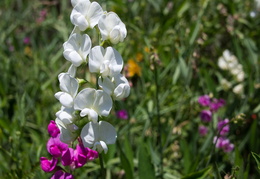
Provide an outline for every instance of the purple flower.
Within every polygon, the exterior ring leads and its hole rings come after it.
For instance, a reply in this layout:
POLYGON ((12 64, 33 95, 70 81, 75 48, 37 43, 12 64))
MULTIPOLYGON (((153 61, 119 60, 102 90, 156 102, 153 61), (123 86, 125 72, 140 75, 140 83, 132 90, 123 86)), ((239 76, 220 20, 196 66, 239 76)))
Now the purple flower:
POLYGON ((217 100, 219 99, 213 99, 213 103, 212 101, 209 106, 210 106, 210 110, 213 112, 216 112, 219 108, 224 106, 225 104, 225 100, 221 99, 217 100))
POLYGON ((203 122, 210 122, 212 119, 212 112, 208 110, 203 110, 202 112, 201 110, 200 117, 203 122))
POLYGON ((58 160, 59 159, 53 158, 50 160, 46 159, 48 158, 42 157, 40 159, 40 164, 43 171, 48 172, 52 172, 56 167, 58 160))
POLYGON ((229 130, 229 125, 227 125, 229 122, 229 120, 227 119, 223 120, 218 122, 218 126, 217 127, 220 132, 221 137, 222 136, 228 134, 229 130))
POLYGON ((224 137, 220 137, 218 138, 215 136, 213 141, 216 147, 216 148, 220 148, 225 152, 231 152, 234 148, 234 144, 230 143, 229 139, 228 139, 224 137))
POLYGON ((199 133, 201 136, 205 136, 208 132, 208 128, 205 126, 199 126, 199 133))
POLYGON ((30 44, 30 37, 26 37, 23 39, 23 43, 27 45, 30 44))
POLYGON ((117 118, 122 119, 128 119, 128 114, 126 110, 120 110, 116 112, 116 114, 117 118))
POLYGON ((57 137, 57 136, 60 132, 60 131, 55 122, 56 121, 51 120, 49 124, 47 129, 49 134, 52 136, 50 137, 57 137))
POLYGON ((207 95, 203 95, 205 96, 200 96, 198 100, 198 103, 203 106, 209 106, 210 102, 210 97, 207 95))
POLYGON ((56 171, 55 174, 50 178, 53 179, 74 179, 73 175, 69 173, 66 173, 61 170, 56 171))
POLYGON ((98 158, 98 152, 94 150, 88 148, 88 152, 87 157, 88 161, 91 161, 97 158, 98 158))
POLYGON ((74 149, 70 148, 66 148, 68 149, 62 152, 61 161, 62 165, 65 166, 71 165, 74 159, 74 149))
POLYGON ((57 135, 55 138, 51 137, 47 143, 47 149, 50 154, 54 157, 56 157, 56 158, 61 156, 63 152, 67 150, 68 148, 68 144, 66 144, 60 141, 60 135, 57 135))

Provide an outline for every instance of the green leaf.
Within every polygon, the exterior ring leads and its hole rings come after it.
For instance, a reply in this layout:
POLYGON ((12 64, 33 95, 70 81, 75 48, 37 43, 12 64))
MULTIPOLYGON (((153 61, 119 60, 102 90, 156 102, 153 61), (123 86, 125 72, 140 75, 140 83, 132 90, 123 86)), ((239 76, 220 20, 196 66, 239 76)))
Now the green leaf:
POLYGON ((259 171, 260 169, 260 156, 257 154, 253 152, 251 152, 253 157, 254 157, 255 160, 257 164, 259 171))
POLYGON ((199 171, 195 172, 192 173, 187 175, 187 176, 182 177, 182 179, 205 179, 205 178, 211 170, 211 166, 208 167, 199 171))
POLYGON ((147 149, 147 145, 143 143, 142 142, 139 148, 138 162, 139 176, 140 179, 155 179, 155 173, 153 165, 151 162, 151 158, 149 150, 147 149))
POLYGON ((120 158, 121 164, 125 172, 126 177, 127 179, 131 179, 134 178, 133 175, 133 170, 131 166, 131 164, 128 159, 124 152, 123 151, 119 143, 117 143, 120 151, 120 158))

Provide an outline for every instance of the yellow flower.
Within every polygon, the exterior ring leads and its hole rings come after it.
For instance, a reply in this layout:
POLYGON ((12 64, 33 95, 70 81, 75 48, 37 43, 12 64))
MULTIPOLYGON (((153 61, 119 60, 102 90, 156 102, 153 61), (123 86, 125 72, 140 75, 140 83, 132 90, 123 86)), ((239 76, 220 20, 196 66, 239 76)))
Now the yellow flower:
POLYGON ((24 54, 31 57, 32 55, 32 51, 30 47, 28 46, 27 45, 24 49, 24 54))
POLYGON ((143 60, 143 54, 139 52, 139 53, 136 54, 136 59, 139 63, 140 62, 143 60))
POLYGON ((127 63, 127 68, 128 66, 127 71, 127 76, 129 77, 133 77, 135 75, 141 76, 141 69, 139 65, 132 59, 129 59, 127 63))

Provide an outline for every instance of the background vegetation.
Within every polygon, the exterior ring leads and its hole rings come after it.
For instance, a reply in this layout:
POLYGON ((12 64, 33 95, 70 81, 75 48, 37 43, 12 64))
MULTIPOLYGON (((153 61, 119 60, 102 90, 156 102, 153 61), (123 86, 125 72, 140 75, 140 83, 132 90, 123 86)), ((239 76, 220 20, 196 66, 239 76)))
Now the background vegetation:
MULTIPOLYGON (((238 0, 199 0, 195 1, 183 0, 168 1, 164 0, 99 0, 98 2, 108 11, 115 11, 127 26, 128 34, 124 42, 117 45, 126 65, 131 58, 136 63, 133 69, 137 72, 135 76, 129 77, 132 83, 131 95, 124 101, 117 103, 114 108, 114 113, 107 119, 117 128, 118 134, 117 144, 109 146, 109 152, 105 157, 105 163, 107 178, 188 178, 223 178, 227 174, 232 177, 244 179, 260 177, 256 162, 251 153, 260 154, 259 124, 260 107, 259 103, 260 89, 260 62, 259 58, 260 32, 258 28, 260 23, 259 8, 254 1, 246 0, 242 1, 238 0), (206 137, 200 137, 198 127, 201 123, 199 115, 202 108, 197 102, 198 97, 207 93, 216 98, 226 99, 226 105, 218 113, 219 117, 232 119, 242 113, 245 115, 242 122, 230 126, 229 138, 236 147, 231 153, 225 153, 219 150, 213 150, 212 141, 215 131, 211 130, 206 137), (245 78, 243 82, 244 90, 242 95, 235 94, 231 89, 226 91, 221 87, 220 82, 224 77, 233 82, 232 76, 218 67, 218 59, 226 48, 236 56, 243 67, 245 78), (127 110, 129 116, 127 120, 121 120, 116 117, 115 112, 121 109, 127 110)), ((0 9, 0 113, 0 178, 50 178, 51 174, 44 173, 39 166, 39 157, 48 155, 45 146, 49 137, 46 129, 49 121, 55 119, 55 112, 59 109, 59 105, 53 94, 60 90, 57 78, 59 73, 68 69, 69 65, 63 57, 63 50, 62 45, 67 39, 73 28, 69 18, 72 8, 69 1, 47 0, 0 0, 0 9)), ((85 167, 75 171, 77 178, 100 178, 99 160, 88 163, 85 167)))

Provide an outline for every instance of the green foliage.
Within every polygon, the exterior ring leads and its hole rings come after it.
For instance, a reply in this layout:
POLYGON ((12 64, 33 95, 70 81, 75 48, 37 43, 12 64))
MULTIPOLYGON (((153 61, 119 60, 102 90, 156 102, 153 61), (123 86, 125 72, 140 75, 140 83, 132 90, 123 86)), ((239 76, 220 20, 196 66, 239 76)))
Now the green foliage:
MULTIPOLYGON (((108 152, 104 157, 107 178, 164 178, 168 179, 191 178, 223 178, 227 176, 235 178, 259 178, 259 125, 260 107, 259 103, 260 89, 260 62, 259 58, 260 34, 258 27, 260 23, 259 11, 253 1, 225 0, 212 1, 208 0, 189 1, 185 0, 166 1, 160 0, 100 0, 99 2, 106 10, 116 12, 126 25, 128 34, 124 42, 117 45, 117 49, 121 53, 126 65, 129 59, 135 60, 141 70, 141 76, 136 76, 129 78, 132 84, 131 95, 125 100, 116 103, 113 111, 108 120, 117 128, 118 134, 117 143, 109 146, 108 152), (217 117, 231 119, 242 113, 246 115, 242 123, 231 123, 229 137, 235 146, 235 150, 229 153, 225 153, 220 150, 214 148, 212 141, 216 133, 216 125, 212 125, 207 136, 201 137, 198 132, 198 127, 202 124, 199 118, 201 108, 197 103, 198 96, 209 94, 217 98, 222 98, 226 100, 226 105, 213 120, 217 123, 217 117), (236 85, 234 77, 218 67, 218 59, 226 48, 231 51, 237 58, 245 73, 245 78, 242 82, 244 89, 244 95, 237 95, 230 89, 225 91, 220 83, 224 78, 236 85), (114 112, 121 109, 127 109, 129 116, 129 120, 120 120, 115 117, 114 112), (254 10, 256 17, 249 16, 254 10), (158 84, 154 81, 156 76, 158 84)), ((49 137, 46 129, 50 120, 54 120, 56 111, 60 108, 54 95, 59 89, 57 77, 59 73, 68 69, 69 63, 63 57, 62 45, 67 39, 73 28, 69 18, 72 8, 69 1, 32 1, 0 0, 0 44, 0 119, 0 178, 50 178, 52 174, 44 173, 39 166, 39 160, 40 156, 51 157, 46 150, 46 143, 49 137), (39 19, 41 10, 48 12, 43 20, 39 19), (31 38, 29 45, 22 42, 25 37, 31 38)), ((81 169, 74 170, 76 178, 96 178, 100 176, 99 159, 89 163, 81 169)), ((83 68, 82 73, 87 71, 83 68)))

